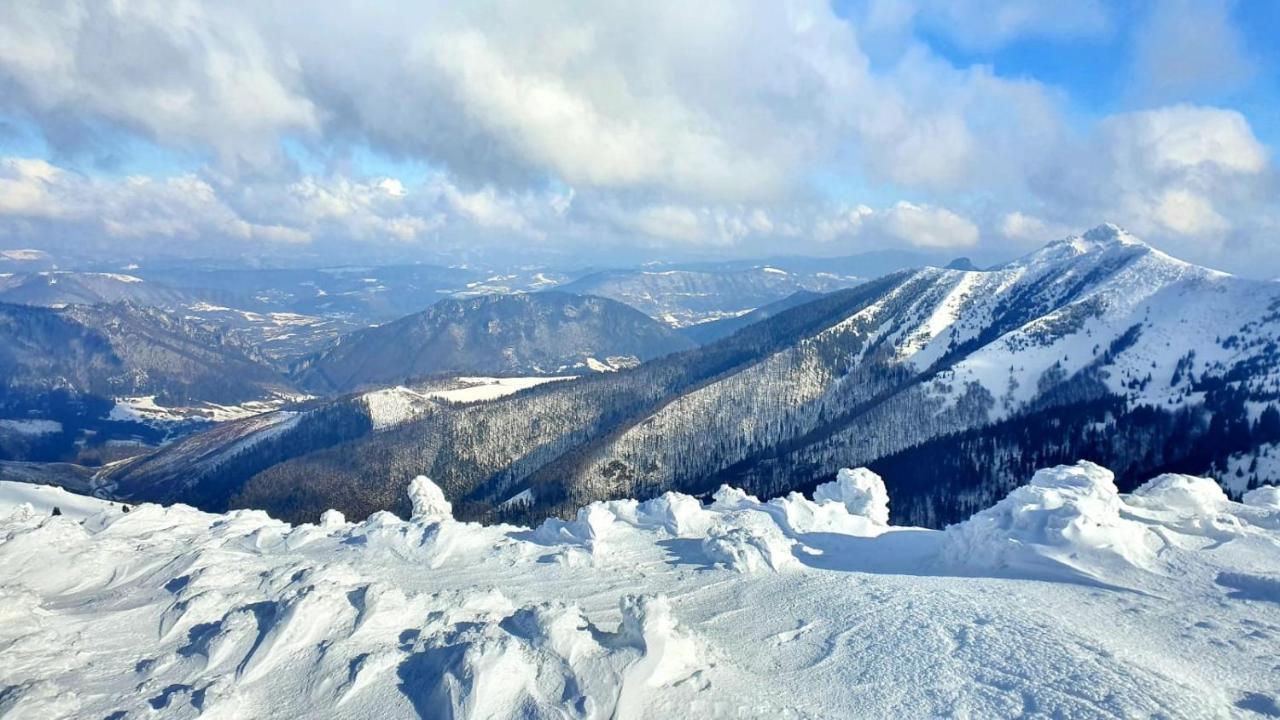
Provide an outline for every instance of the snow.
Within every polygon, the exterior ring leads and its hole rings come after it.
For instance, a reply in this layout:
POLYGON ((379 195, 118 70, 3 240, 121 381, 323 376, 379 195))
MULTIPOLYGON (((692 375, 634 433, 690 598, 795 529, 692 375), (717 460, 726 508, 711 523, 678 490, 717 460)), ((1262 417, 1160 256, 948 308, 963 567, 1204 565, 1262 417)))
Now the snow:
POLYGON ((24 435, 35 436, 58 433, 62 432, 62 424, 57 421, 33 419, 0 419, 0 431, 9 431, 24 435))
POLYGON ((452 504, 446 500, 442 490, 426 476, 420 475, 411 480, 408 491, 412 506, 412 517, 416 520, 441 520, 452 519, 452 504))
POLYGON ((49 258, 48 254, 42 251, 34 249, 13 249, 11 250, 0 250, 0 259, 12 261, 19 261, 24 262, 37 261, 49 258))
POLYGON ((526 489, 517 493, 500 504, 500 507, 505 509, 534 503, 535 497, 531 489, 526 489))
POLYGON ((544 383, 571 379, 575 376, 540 376, 536 377, 509 377, 505 378, 489 377, 460 377, 455 380, 465 386, 460 388, 425 393, 426 396, 457 403, 470 403, 494 400, 544 383))
POLYGON ((1243 495, 1243 504, 1256 507, 1280 510, 1280 487, 1274 486, 1263 486, 1249 491, 1243 495))
POLYGON ((249 401, 236 405, 224 405, 208 402, 192 406, 169 407, 158 405, 154 395, 116 398, 116 403, 106 418, 115 421, 137 422, 154 425, 199 420, 214 422, 222 422, 241 419, 274 411, 290 402, 307 399, 306 395, 289 395, 277 393, 273 398, 249 401))
POLYGON ((1280 443, 1263 443, 1249 452, 1232 454, 1227 460, 1225 470, 1219 473, 1224 487, 1237 497, 1245 492, 1250 484, 1280 484, 1280 443))
POLYGON ((381 513, 353 523, 331 510, 315 525, 289 526, 254 510, 209 515, 183 506, 122 508, 51 488, 0 482, 0 715, 7 717, 388 717, 533 718, 746 717, 1219 717, 1271 712, 1280 699, 1274 673, 1280 659, 1280 496, 1256 489, 1242 505, 1215 494, 1210 480, 1171 475, 1156 478, 1131 495, 1119 494, 1107 469, 1082 463, 1044 470, 992 508, 944 532, 886 525, 884 483, 867 471, 845 471, 809 499, 796 495, 765 502, 725 486, 709 505, 673 492, 645 502, 622 500, 589 504, 572 521, 550 520, 535 529, 467 524, 453 519, 443 491, 424 477, 411 482, 412 520, 381 513))
POLYGON ((369 411, 373 429, 379 430, 398 425, 426 412, 429 402, 429 396, 403 386, 397 386, 376 391, 365 393, 362 397, 369 411))
MULTIPOLYGON (((1142 523, 1123 516, 1124 503, 1116 488, 1111 471, 1085 460, 1074 466, 1064 466, 1038 471, 1027 485, 1017 488, 999 503, 946 530, 945 554, 955 565, 999 573, 1081 576, 1103 581, 1106 575, 1133 567, 1150 568, 1160 544, 1142 523)), ((1177 493, 1153 491, 1153 501, 1159 501, 1177 493)))
POLYGON ((1143 506, 1155 506, 1194 515, 1211 516, 1225 506, 1228 498, 1218 483, 1209 479, 1180 474, 1164 474, 1149 481, 1134 491, 1132 501, 1143 506))
POLYGON ((818 486, 813 493, 815 502, 833 501, 843 504, 851 515, 863 516, 878 524, 885 525, 889 524, 889 499, 883 480, 876 474, 865 468, 839 470, 836 481, 818 486))
POLYGON ((140 278, 132 275, 117 273, 94 273, 94 275, 112 280, 118 282, 129 284, 141 283, 144 281, 140 278))
POLYGON ((95 498, 70 492, 54 486, 9 482, 0 482, 0 518, 8 517, 15 512, 29 512, 42 516, 50 516, 56 506, 64 516, 80 520, 96 515, 109 505, 95 498))

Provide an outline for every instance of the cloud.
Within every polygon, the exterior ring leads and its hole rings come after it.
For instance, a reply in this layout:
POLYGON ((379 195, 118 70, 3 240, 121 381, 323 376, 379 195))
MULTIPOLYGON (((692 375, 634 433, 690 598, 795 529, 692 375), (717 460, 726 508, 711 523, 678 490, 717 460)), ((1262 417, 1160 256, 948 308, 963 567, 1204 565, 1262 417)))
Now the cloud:
POLYGON ((969 247, 975 245, 980 237, 978 227, 967 218, 944 208, 913 204, 903 201, 886 211, 880 221, 880 226, 885 233, 912 246, 937 249, 969 247))
MULTIPOLYGON (((1268 152, 1255 136, 1247 120, 1239 112, 1211 107, 1179 105, 1106 117, 1093 136, 1080 147, 1067 147, 1039 180, 1041 197, 1074 207, 1076 211, 1114 219, 1138 230, 1170 230, 1184 234, 1228 229, 1229 223, 1211 208, 1216 204, 1244 203, 1264 193, 1272 174, 1268 152)), ((1246 221, 1252 213, 1240 212, 1239 217, 1246 221)))
POLYGON ((9 81, 8 110, 33 114, 52 139, 69 138, 68 126, 82 132, 99 122, 111 123, 157 141, 182 147, 209 148, 229 159, 248 159, 262 163, 274 155, 276 134, 287 131, 312 132, 319 126, 319 111, 297 85, 297 70, 235 11, 210 12, 195 0, 167 2, 101 2, 65 0, 19 0, 8 4, 0 28, 0 76, 9 81))
POLYGON ((1089 137, 1063 145, 1030 181, 1035 193, 1055 220, 1078 227, 1104 219, 1120 223, 1170 252, 1201 262, 1247 268, 1251 262, 1271 263, 1276 219, 1276 173, 1267 148, 1258 140, 1245 116, 1233 110, 1206 106, 1176 105, 1109 116, 1101 121, 1089 137))
POLYGON ((816 239, 821 243, 829 243, 833 240, 856 237, 862 231, 864 219, 874 215, 874 210, 866 205, 860 205, 850 209, 841 208, 828 215, 820 217, 815 221, 813 233, 816 239))
POLYGON ((1246 51, 1244 38, 1231 19, 1232 0, 1163 0, 1151 4, 1148 16, 1136 33, 1131 72, 1137 94, 1146 99, 1159 102, 1207 93, 1221 94, 1242 87, 1258 70, 1246 51))
POLYGON ((1101 0, 1080 0, 1068 3, 1050 3, 1039 0, 924 0, 919 3, 915 14, 919 22, 930 30, 940 33, 963 48, 972 51, 991 51, 1016 40, 1033 39, 1063 40, 1082 37, 1089 38, 1104 36, 1112 30, 1114 21, 1111 8, 1101 0))
POLYGON ((440 252, 519 247, 616 255, 625 247, 710 253, 853 249, 892 246, 1021 248, 1065 231, 1113 219, 1159 240, 1167 234, 1195 259, 1276 227, 1274 160, 1238 110, 1165 101, 1209 90, 1207 78, 1249 78, 1256 71, 1232 23, 1228 1, 1153 3, 1137 11, 1096 0, 1053 5, 1032 0, 868 0, 834 8, 824 0, 657 0, 651 3, 401 1, 317 4, 303 12, 285 0, 15 0, 0 14, 0 122, 14 121, 49 147, 42 161, 26 146, 0 171, 0 221, 12 234, 84 238, 108 246, 113 239, 161 251, 195 237, 226 242, 226 254, 303 244, 316 252, 359 246, 420 257, 424 248, 440 252), (1136 39, 1129 70, 1141 109, 1118 113, 1074 106, 1070 87, 1056 87, 1008 67, 1007 58, 992 54, 1017 42, 1136 39), (180 159, 152 178, 74 172, 140 148, 180 159), (955 58, 1002 58, 995 66, 955 58))
POLYGON ((486 187, 473 192, 463 192, 451 184, 443 184, 442 191, 450 207, 459 214, 466 217, 481 227, 503 229, 524 233, 531 232, 528 219, 524 216, 518 206, 510 200, 499 196, 493 187, 486 187))
POLYGON ((999 231, 1006 238, 1017 241, 1032 241, 1043 242, 1051 232, 1049 223, 1037 217, 1018 211, 1005 214, 1000 220, 999 231))
POLYGON ((1152 217, 1166 228, 1185 235, 1210 234, 1229 228, 1228 221, 1215 211, 1211 203, 1207 198, 1185 189, 1168 189, 1161 194, 1152 209, 1152 217))
MULTIPOLYGON (((777 202, 794 194, 808 174, 846 147, 878 177, 911 187, 955 187, 980 166, 1009 165, 1057 131, 1054 93, 1032 80, 999 78, 987 67, 956 69, 918 45, 882 72, 874 72, 852 25, 820 0, 713 0, 709 2, 597 3, 586 9, 573 2, 471 4, 399 1, 353 11, 349 5, 327 4, 311 7, 302 20, 292 2, 233 0, 224 3, 66 0, 20 0, 0 24, 0 81, 11 87, 8 111, 34 117, 49 138, 69 144, 103 124, 174 147, 214 152, 224 172, 277 167, 282 137, 320 148, 366 143, 393 156, 414 157, 448 169, 465 185, 535 188, 548 183, 714 203, 777 202)), ((1044 26, 1019 3, 1003 3, 999 12, 1014 28, 1044 26)))
POLYGON ((131 249, 189 254, 192 250, 235 252, 268 246, 357 241, 375 246, 429 241, 435 232, 450 228, 471 232, 504 231, 540 238, 542 230, 534 226, 557 216, 562 197, 549 194, 505 193, 489 188, 466 192, 438 173, 414 188, 388 177, 356 181, 344 176, 304 176, 290 183, 248 182, 215 173, 157 178, 136 175, 119 178, 92 178, 36 158, 0 158, 0 228, 10 236, 44 241, 62 238, 64 245, 121 242, 131 243, 131 249), (192 239, 206 240, 197 247, 189 247, 192 239))
POLYGON ((876 79, 877 91, 856 112, 856 128, 862 140, 862 157, 869 171, 900 186, 938 190, 951 190, 972 186, 974 175, 981 175, 985 186, 993 190, 1021 186, 1027 167, 1035 165, 1064 135, 1060 97, 1051 89, 1033 80, 1000 78, 989 67, 978 65, 963 69, 953 67, 919 45, 905 54, 887 74, 876 79))
POLYGON ((65 211, 56 195, 56 185, 63 179, 63 171, 39 158, 4 158, 0 163, 0 214, 50 218, 60 217, 65 211))
POLYGON ((839 119, 828 105, 867 73, 850 29, 819 0, 685 3, 668 0, 650 4, 603 3, 584 8, 567 0, 530 5, 514 2, 481 5, 401 0, 366 9, 328 3, 308 8, 303 19, 292 2, 229 0, 225 3, 67 0, 17 0, 0 23, 0 76, 13 90, 8 111, 33 116, 54 139, 103 123, 172 146, 213 150, 226 166, 271 167, 281 136, 316 144, 357 142, 443 164, 468 183, 536 184, 553 179, 578 187, 659 189, 710 200, 744 200, 777 197, 837 135, 839 119))

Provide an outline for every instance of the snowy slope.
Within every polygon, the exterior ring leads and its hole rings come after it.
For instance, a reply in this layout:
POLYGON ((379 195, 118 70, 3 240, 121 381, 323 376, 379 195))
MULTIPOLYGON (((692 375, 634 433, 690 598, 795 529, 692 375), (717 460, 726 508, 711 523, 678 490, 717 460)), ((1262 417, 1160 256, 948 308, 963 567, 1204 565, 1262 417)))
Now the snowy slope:
POLYGON ((1243 505, 1228 501, 1211 480, 1163 475, 1128 496, 1119 495, 1106 469, 1084 463, 1044 471, 996 506, 945 532, 888 526, 884 483, 866 470, 844 471, 810 500, 796 495, 764 503, 724 487, 709 506, 673 493, 645 503, 618 501, 584 507, 573 522, 549 521, 537 529, 457 523, 440 489, 422 477, 411 484, 413 520, 379 513, 356 523, 327 512, 317 525, 290 526, 249 510, 214 516, 183 507, 137 506, 127 514, 106 505, 85 521, 19 505, 28 488, 0 482, 0 668, 0 714, 7 718, 210 717, 638 718, 643 717, 1259 717, 1280 712, 1275 670, 1280 660, 1280 495, 1256 490, 1243 505))
MULTIPOLYGON (((829 480, 832 467, 891 465, 898 520, 937 528, 993 503, 1036 468, 1086 457, 1113 467, 1124 490, 1169 469, 1223 478, 1234 497, 1273 476, 1264 452, 1280 442, 1280 285, 1232 277, 1171 258, 1109 224, 1059 241, 1004 267, 986 271, 933 268, 897 273, 793 307, 710 344, 613 374, 585 373, 574 382, 554 383, 491 401, 397 415, 396 433, 368 433, 337 450, 332 442, 283 454, 268 444, 251 459, 252 472, 230 480, 246 483, 241 502, 301 521, 331 506, 357 515, 393 507, 411 476, 428 473, 459 500, 459 513, 468 519, 536 521, 598 499, 654 496, 670 489, 699 495, 727 482, 768 498, 829 480)), ((141 462, 128 468, 140 488, 150 484, 141 462)))
POLYGON ((445 389, 416 389, 403 386, 397 386, 365 393, 360 396, 368 408, 373 428, 379 430, 399 425, 425 413, 433 405, 432 400, 463 404, 493 400, 548 382, 571 379, 573 376, 497 377, 476 377, 464 376, 451 379, 445 389))
POLYGON ((624 430, 601 440, 577 467, 555 469, 560 476, 575 474, 584 485, 602 477, 639 477, 646 486, 688 487, 688 481, 723 473, 766 492, 786 491, 819 466, 866 464, 939 436, 985 426, 1047 407, 1105 395, 1121 398, 1126 407, 1151 406, 1167 413, 1204 404, 1205 394, 1195 384, 1234 386, 1249 397, 1255 411, 1277 398, 1280 376, 1280 286, 1230 276, 1169 257, 1113 225, 1102 225, 1082 235, 1059 240, 1005 267, 986 272, 926 268, 903 278, 881 296, 817 333, 671 400, 624 430), (715 453, 691 451, 705 437, 715 438, 722 449, 715 453))
POLYGON ((837 275, 827 272, 789 272, 768 265, 749 268, 639 270, 620 270, 595 273, 558 287, 559 291, 610 298, 628 305, 675 328, 681 328, 737 317, 780 300, 799 291, 825 292, 858 284, 866 278, 849 275, 837 275))

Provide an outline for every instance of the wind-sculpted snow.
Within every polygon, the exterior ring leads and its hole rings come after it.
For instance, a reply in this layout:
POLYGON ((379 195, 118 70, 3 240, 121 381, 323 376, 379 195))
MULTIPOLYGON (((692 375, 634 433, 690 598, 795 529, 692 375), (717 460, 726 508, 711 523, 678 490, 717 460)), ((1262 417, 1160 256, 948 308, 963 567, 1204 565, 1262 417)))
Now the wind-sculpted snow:
POLYGON ((252 510, 210 515, 182 506, 124 506, 0 482, 0 715, 6 718, 247 717, 342 717, 511 718, 1032 716, 1055 717, 1186 717, 1267 715, 1280 704, 1280 506, 1275 489, 1257 489, 1235 504, 1209 479, 1165 474, 1122 496, 1106 468, 1084 463, 1043 470, 992 508, 944 531, 892 526, 883 481, 869 470, 845 470, 813 493, 764 501, 725 486, 708 503, 672 492, 642 503, 628 500, 589 504, 572 521, 550 520, 535 529, 457 522, 442 490, 424 476, 411 482, 412 519, 380 512, 355 523, 330 510, 315 524, 291 526, 252 510))
POLYGON ((1111 471, 1084 460, 1075 466, 1065 466, 1038 471, 1027 485, 1018 488, 993 507, 947 529, 945 551, 948 559, 959 566, 1015 574, 1036 574, 1054 570, 1056 566, 1097 577, 1102 571, 1150 567, 1159 544, 1143 524, 1123 516, 1124 503, 1116 488, 1111 471))

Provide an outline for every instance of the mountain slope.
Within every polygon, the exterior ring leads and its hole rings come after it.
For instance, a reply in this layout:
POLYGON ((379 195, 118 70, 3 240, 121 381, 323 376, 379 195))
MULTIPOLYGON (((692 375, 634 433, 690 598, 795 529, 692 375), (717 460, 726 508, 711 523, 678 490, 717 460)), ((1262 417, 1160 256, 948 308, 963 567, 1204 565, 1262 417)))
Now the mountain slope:
POLYGON ((613 357, 649 359, 692 347, 693 343, 639 312, 611 300, 550 292, 533 294, 502 295, 440 301, 427 310, 378 327, 354 332, 339 339, 333 347, 301 366, 297 375, 302 385, 320 391, 347 391, 367 386, 400 383, 412 378, 450 373, 502 375, 524 375, 558 373, 613 357))
MULTIPOLYGON (((1123 489, 1154 471, 1208 472, 1229 465, 1241 473, 1228 481, 1233 493, 1268 479, 1272 462, 1250 471, 1249 454, 1280 440, 1280 351, 1280 285, 1238 279, 1171 259, 1110 225, 1060 241, 1007 266, 987 272, 930 268, 900 273, 793 308, 694 351, 649 362, 632 370, 540 387, 495 402, 435 411, 390 429, 262 467, 231 503, 263 508, 289 518, 311 518, 339 493, 353 514, 375 509, 416 473, 431 473, 467 517, 532 517, 565 511, 588 500, 629 496, 650 497, 669 489, 705 493, 726 481, 767 497, 813 487, 842 466, 894 464, 895 518, 935 526, 962 518, 1004 493, 1028 463, 1085 457, 1115 466, 1123 489)), ((135 476, 132 485, 145 492, 147 477, 135 476)))
POLYGON ((792 272, 766 265, 757 267, 714 269, 619 270, 594 273, 561 286, 556 290, 609 298, 626 304, 654 318, 678 328, 724 318, 735 317, 780 300, 798 291, 824 292, 856 285, 865 278, 824 272, 792 272))
POLYGON ((75 305, 60 309, 0 304, 0 459, 37 460, 85 459, 85 452, 93 447, 97 461, 111 460, 117 451, 105 447, 117 439, 131 445, 156 443, 170 433, 187 432, 204 423, 198 418, 234 411, 230 406, 270 401, 277 403, 296 393, 291 384, 249 349, 222 334, 154 308, 120 303, 109 305, 75 305), (173 420, 162 429, 118 402, 130 398, 129 402, 160 414, 164 408, 189 408, 190 422, 173 420))
POLYGON ((181 289, 147 281, 133 275, 117 273, 66 271, 48 271, 42 272, 9 274, 0 278, 0 302, 53 307, 72 304, 100 304, 127 301, 137 304, 164 307, 177 307, 214 299, 226 301, 231 295, 207 290, 181 289))
POLYGON ((109 305, 75 306, 59 309, 0 304, 0 373, 5 379, 6 393, 34 394, 49 390, 65 390, 74 394, 112 397, 153 394, 166 403, 205 401, 231 404, 290 390, 288 383, 254 356, 251 350, 228 341, 224 337, 159 310, 127 303, 109 305))
POLYGON ((700 345, 704 345, 729 336, 746 326, 765 320, 779 313, 815 300, 821 293, 804 290, 800 290, 782 299, 755 309, 742 315, 704 322, 680 328, 680 333, 700 345))

